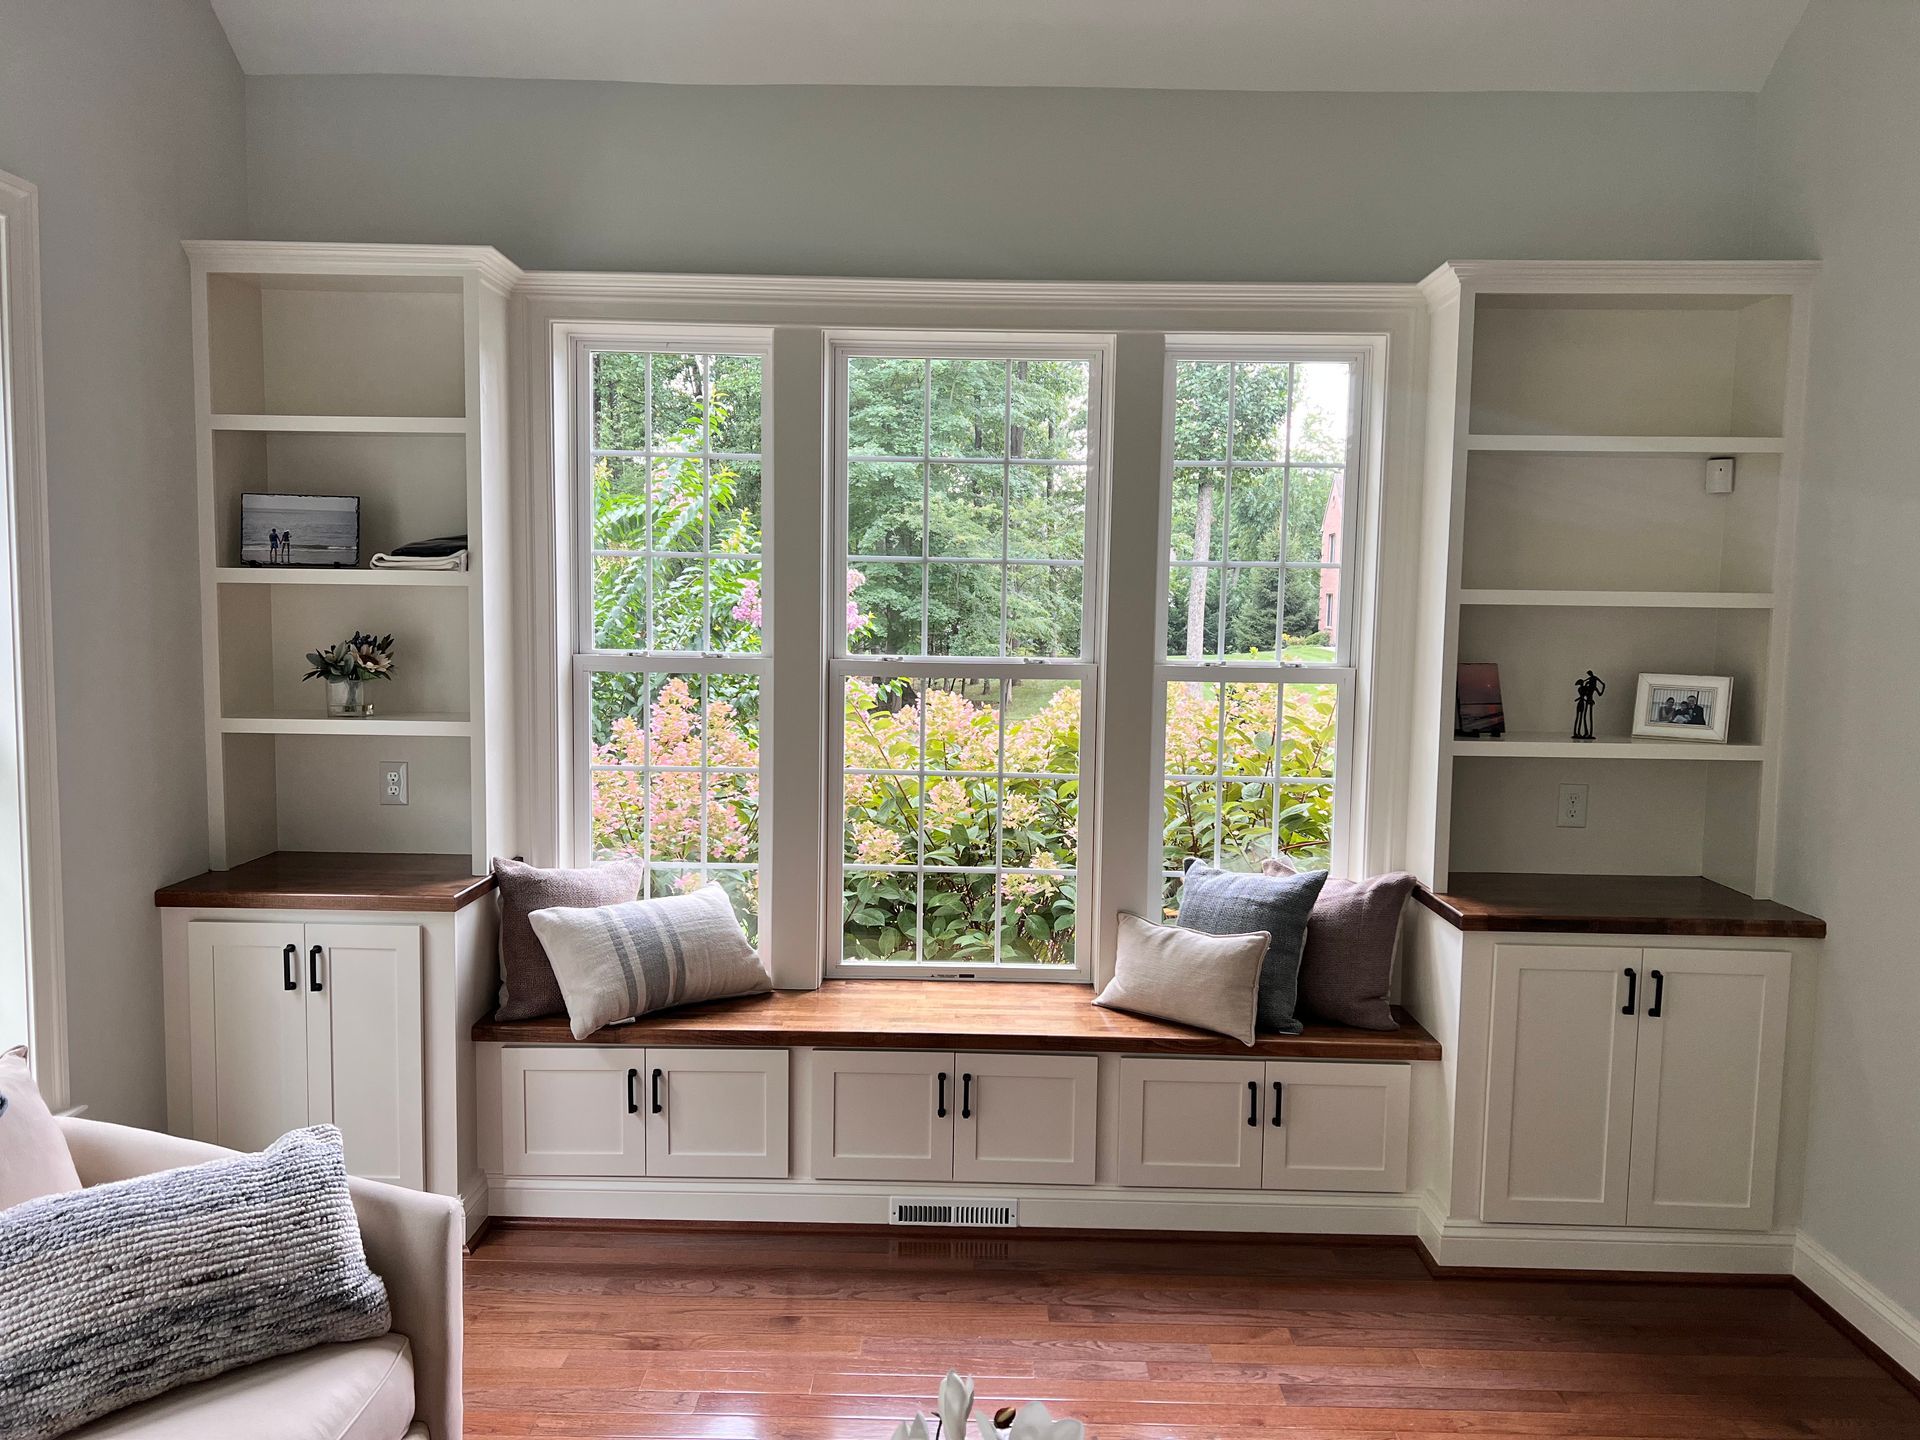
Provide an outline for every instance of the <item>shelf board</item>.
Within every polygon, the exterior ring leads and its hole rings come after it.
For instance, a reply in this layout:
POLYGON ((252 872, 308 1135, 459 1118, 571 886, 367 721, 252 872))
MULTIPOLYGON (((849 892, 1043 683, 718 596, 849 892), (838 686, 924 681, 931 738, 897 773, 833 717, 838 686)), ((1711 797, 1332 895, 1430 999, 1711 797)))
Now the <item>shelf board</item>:
POLYGON ((1633 591, 1530 589, 1462 589, 1458 596, 1460 605, 1493 606, 1734 610, 1764 610, 1774 608, 1774 596, 1768 592, 1633 591))
POLYGON ((217 431, 394 434, 466 434, 469 422, 463 417, 423 416, 360 416, 261 414, 213 414, 210 418, 211 428, 217 431))
POLYGON ((1510 732, 1501 739, 1452 739, 1451 744, 1454 757, 1517 759, 1521 758, 1747 762, 1758 762, 1768 758, 1765 744, 1718 744, 1691 741, 1637 740, 1616 737, 1576 742, 1560 734, 1510 732))
POLYGON ((219 722, 222 733, 229 734, 306 735, 366 735, 463 738, 472 736, 473 725, 470 719, 453 713, 399 712, 383 714, 377 710, 374 715, 362 718, 336 718, 312 715, 290 716, 272 715, 224 716, 219 722))
POLYGON ((1743 454, 1783 454, 1786 442, 1781 437, 1714 436, 1523 435, 1474 433, 1468 436, 1469 451, 1573 455, 1664 456, 1735 456, 1743 454))
POLYGON ((471 585, 472 572, 341 569, 289 567, 284 568, 229 566, 214 569, 214 579, 218 584, 439 587, 462 588, 471 585))

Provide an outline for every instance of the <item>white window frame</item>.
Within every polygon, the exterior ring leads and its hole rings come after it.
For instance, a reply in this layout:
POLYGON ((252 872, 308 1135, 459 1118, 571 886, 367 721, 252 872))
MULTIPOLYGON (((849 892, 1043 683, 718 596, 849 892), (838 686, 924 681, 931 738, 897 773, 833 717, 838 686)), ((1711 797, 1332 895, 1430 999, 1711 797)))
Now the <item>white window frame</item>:
MULTIPOLYGON (((940 979, 1087 984, 1092 978, 1102 927, 1094 837, 1097 832, 1099 758, 1105 561, 1110 454, 1110 382, 1115 344, 1111 335, 1092 333, 831 330, 827 332, 829 582, 825 587, 828 608, 827 775, 844 769, 844 688, 848 678, 867 677, 1074 680, 1081 686, 1079 800, 1075 958, 1073 966, 999 962, 977 966, 928 961, 897 962, 849 961, 844 956, 845 803, 837 782, 824 787, 824 972, 827 979, 940 979), (868 358, 1085 360, 1089 366, 1086 535, 1081 566, 1083 576, 1081 656, 1077 659, 1000 657, 916 657, 852 655, 839 616, 846 602, 841 578, 849 566, 848 359, 868 358)), ((1022 873, 1022 867, 997 867, 970 872, 994 876, 1022 873)), ((1008 533, 1003 522, 1001 566, 1007 565, 1008 533)), ((888 867, 919 875, 923 866, 888 867)), ((1003 584, 1002 640, 1005 644, 1005 589, 1003 584)))
MULTIPOLYGON (((753 675, 759 682, 762 731, 759 745, 757 857, 752 866, 669 865, 665 868, 755 869, 760 881, 762 935, 771 909, 768 857, 764 846, 773 800, 773 765, 763 726, 773 700, 776 613, 764 599, 771 591, 775 521, 772 425, 774 372, 771 332, 765 329, 716 326, 668 326, 611 322, 567 326, 565 469, 571 517, 565 546, 572 573, 570 736, 565 752, 574 801, 569 847, 574 865, 592 864, 592 760, 587 731, 591 718, 591 685, 595 673, 673 674, 705 677, 717 674, 753 675), (594 549, 592 541, 594 455, 592 360, 599 353, 684 353, 750 356, 761 362, 760 517, 763 612, 759 652, 608 650, 596 646, 592 598, 594 549)), ((704 746, 698 771, 704 795, 711 772, 709 766, 704 746)), ((705 458, 713 454, 710 435, 705 458)))
MULTIPOLYGON (((1377 545, 1375 535, 1382 465, 1377 410, 1387 387, 1385 337, 1313 335, 1169 335, 1166 342, 1156 599, 1152 765, 1152 814, 1160 814, 1165 790, 1166 697, 1169 685, 1195 679, 1218 684, 1331 685, 1336 693, 1333 826, 1329 864, 1333 875, 1356 876, 1366 854, 1366 837, 1360 833, 1368 771, 1365 678, 1369 673, 1370 625, 1377 545), (1349 363, 1353 370, 1353 393, 1343 487, 1338 566, 1341 577, 1334 663, 1170 658, 1166 628, 1173 565, 1170 558, 1175 449, 1175 409, 1178 366, 1195 363, 1349 363)), ((1167 874, 1163 848, 1157 837, 1152 850, 1152 891, 1160 895, 1167 874)))

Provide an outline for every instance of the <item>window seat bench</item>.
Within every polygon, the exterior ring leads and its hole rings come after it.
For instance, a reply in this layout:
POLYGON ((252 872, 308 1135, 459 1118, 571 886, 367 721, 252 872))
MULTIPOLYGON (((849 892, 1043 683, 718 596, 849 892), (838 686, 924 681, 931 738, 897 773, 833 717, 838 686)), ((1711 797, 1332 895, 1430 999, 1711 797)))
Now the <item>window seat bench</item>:
MULTIPOLYGON (((1379 1061, 1439 1060, 1441 1044, 1404 1012, 1396 1009, 1399 1029, 1376 1032, 1310 1023, 1301 1036, 1261 1035, 1250 1048, 1227 1037, 1094 1006, 1087 986, 1067 984, 889 980, 837 980, 812 991, 784 991, 686 1006, 605 1028, 579 1043, 588 1045, 893 1048, 1105 1053, 1379 1061)), ((478 1041, 525 1045, 574 1044, 564 1017, 512 1022, 480 1021, 471 1034, 478 1041)))

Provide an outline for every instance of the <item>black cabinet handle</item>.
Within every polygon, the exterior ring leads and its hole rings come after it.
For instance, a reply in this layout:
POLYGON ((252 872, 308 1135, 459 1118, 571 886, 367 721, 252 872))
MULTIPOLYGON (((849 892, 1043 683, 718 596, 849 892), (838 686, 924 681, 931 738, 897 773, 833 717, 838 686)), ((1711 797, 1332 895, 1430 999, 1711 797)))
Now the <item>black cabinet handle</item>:
POLYGON ((1623 1015, 1632 1015, 1636 1013, 1636 1002, 1638 978, 1636 969, 1628 967, 1623 971, 1628 981, 1627 999, 1621 1011, 1623 1015))
POLYGON ((1648 1018, 1661 1018, 1664 992, 1664 973, 1658 969, 1654 969, 1650 973, 1654 983, 1654 995, 1647 1012, 1648 1018))
POLYGON ((659 1068, 653 1068, 651 1075, 650 1093, 651 1112, 655 1114, 663 1113, 663 1106, 661 1088, 663 1076, 663 1070, 659 1068))
POLYGON ((1283 1123, 1283 1083, 1277 1080, 1273 1082, 1273 1115, 1271 1123, 1275 1127, 1281 1127, 1283 1123))
POLYGON ((309 987, 311 991, 317 993, 321 992, 323 987, 320 975, 320 959, 322 952, 322 947, 314 944, 309 951, 309 987))
POLYGON ((963 1091, 961 1111, 961 1119, 971 1119, 971 1085, 973 1077, 970 1073, 963 1073, 963 1091))
POLYGON ((936 1112, 937 1118, 946 1118, 949 1114, 946 1100, 948 1077, 947 1072, 938 1072, 938 1083, 937 1106, 936 1112))
POLYGON ((639 1108, 636 1090, 638 1078, 638 1069, 630 1068, 627 1073, 627 1113, 631 1115, 637 1113, 639 1108))
POLYGON ((1247 1085, 1249 1096, 1249 1106, 1247 1122, 1249 1126, 1258 1127, 1258 1082, 1250 1080, 1247 1085))
POLYGON ((297 963, 297 945, 287 944, 283 952, 283 986, 286 991, 294 991, 298 989, 297 963))

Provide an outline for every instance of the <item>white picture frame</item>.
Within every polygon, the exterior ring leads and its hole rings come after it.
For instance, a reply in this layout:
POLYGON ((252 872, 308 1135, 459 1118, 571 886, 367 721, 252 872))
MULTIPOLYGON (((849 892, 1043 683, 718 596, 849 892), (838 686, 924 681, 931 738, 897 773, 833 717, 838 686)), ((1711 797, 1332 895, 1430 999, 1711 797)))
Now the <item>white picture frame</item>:
POLYGON ((1703 675, 1651 673, 1638 676, 1631 734, 1636 739, 1653 739, 1718 744, 1727 744, 1733 684, 1731 677, 1703 675))

